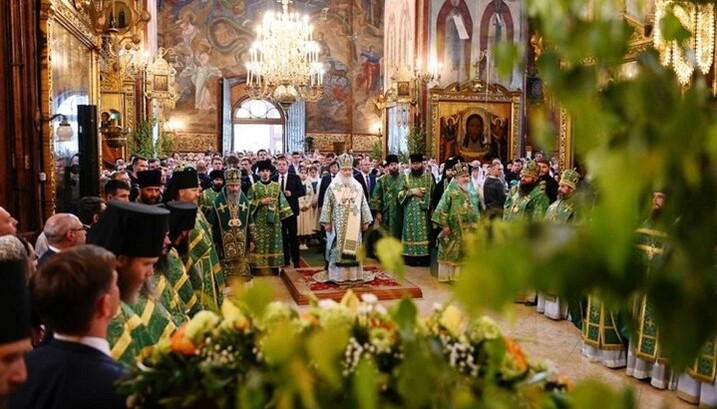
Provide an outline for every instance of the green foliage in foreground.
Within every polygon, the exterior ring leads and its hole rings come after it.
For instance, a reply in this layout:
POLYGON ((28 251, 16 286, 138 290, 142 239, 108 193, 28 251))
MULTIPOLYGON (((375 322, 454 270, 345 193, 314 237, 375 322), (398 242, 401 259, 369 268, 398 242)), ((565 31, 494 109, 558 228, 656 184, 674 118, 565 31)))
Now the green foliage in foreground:
POLYGON ((556 408, 564 404, 569 397, 564 393, 568 385, 550 363, 526 358, 518 344, 503 335, 495 323, 488 317, 470 319, 454 306, 438 307, 428 318, 420 318, 412 301, 406 298, 386 310, 373 295, 363 295, 361 300, 349 290, 340 303, 323 299, 301 316, 292 308, 282 302, 269 302, 270 288, 266 283, 257 283, 249 289, 234 287, 238 296, 225 300, 220 314, 203 310, 173 335, 152 348, 128 377, 121 381, 120 389, 131 396, 132 407, 143 408, 396 408, 433 408, 506 407, 556 408))
MULTIPOLYGON (((582 186, 584 194, 589 192, 590 206, 581 209, 584 222, 570 228, 552 228, 540 225, 522 226, 493 225, 476 236, 477 242, 464 270, 464 279, 456 289, 460 298, 472 311, 487 308, 498 309, 511 302, 518 289, 527 287, 568 296, 598 294, 625 317, 630 317, 635 296, 645 292, 655 305, 662 349, 674 368, 679 370, 692 363, 701 345, 717 335, 715 252, 717 240, 717 118, 714 99, 703 77, 697 74, 689 88, 681 89, 673 73, 660 65, 655 50, 640 53, 634 63, 638 68, 636 76, 628 79, 620 75, 632 29, 620 16, 614 2, 593 2, 569 0, 533 0, 527 2, 532 28, 542 36, 546 47, 539 60, 539 71, 548 92, 571 116, 575 158, 586 166, 589 183, 582 186), (666 192, 665 228, 670 238, 666 260, 647 275, 634 258, 635 230, 649 214, 651 195, 657 188, 666 192), (589 7, 593 13, 592 21, 581 17, 589 7)), ((548 111, 530 132, 544 142, 554 140, 557 131, 549 125, 548 111)), ((669 16, 664 32, 667 38, 683 38, 685 33, 669 16)))

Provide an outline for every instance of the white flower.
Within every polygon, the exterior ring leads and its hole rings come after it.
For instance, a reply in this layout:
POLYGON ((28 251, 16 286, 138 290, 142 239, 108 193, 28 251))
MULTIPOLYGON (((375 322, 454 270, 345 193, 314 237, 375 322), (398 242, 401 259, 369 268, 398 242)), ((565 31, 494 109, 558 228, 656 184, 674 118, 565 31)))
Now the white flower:
POLYGON ((331 308, 323 309, 319 311, 319 322, 321 326, 326 329, 344 329, 348 331, 355 323, 357 318, 354 312, 346 306, 338 304, 336 304, 331 308))
POLYGON ((476 342, 480 342, 484 340, 493 340, 498 338, 502 335, 500 329, 496 323, 490 317, 483 316, 473 322, 472 321, 468 330, 468 335, 471 341, 476 342))
POLYGON ((338 305, 338 303, 332 299, 323 299, 318 302, 318 307, 322 309, 326 309, 331 308, 337 305, 338 305))
POLYGON ((369 304, 374 304, 378 302, 378 300, 377 296, 371 293, 363 293, 365 294, 361 294, 361 300, 366 303, 369 304))
POLYGON ((195 343, 202 337, 217 326, 221 319, 218 315, 210 311, 199 311, 190 321, 187 325, 185 331, 185 337, 195 343))
POLYGON ((432 310, 435 312, 441 311, 443 309, 443 305, 441 303, 435 302, 434 302, 432 306, 432 310))

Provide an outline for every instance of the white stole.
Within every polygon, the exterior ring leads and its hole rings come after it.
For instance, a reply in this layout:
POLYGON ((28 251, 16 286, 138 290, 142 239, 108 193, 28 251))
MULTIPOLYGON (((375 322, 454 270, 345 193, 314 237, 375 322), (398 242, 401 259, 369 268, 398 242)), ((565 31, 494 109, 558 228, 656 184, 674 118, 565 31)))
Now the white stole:
MULTIPOLYGON (((333 183, 330 187, 334 194, 336 200, 336 204, 344 209, 348 216, 343 243, 338 243, 341 247, 341 254, 346 254, 355 256, 360 243, 361 233, 361 202, 364 198, 363 190, 359 184, 359 189, 351 190, 351 184, 347 184, 340 183, 333 183)), ((356 182, 352 178, 351 182, 356 182)))

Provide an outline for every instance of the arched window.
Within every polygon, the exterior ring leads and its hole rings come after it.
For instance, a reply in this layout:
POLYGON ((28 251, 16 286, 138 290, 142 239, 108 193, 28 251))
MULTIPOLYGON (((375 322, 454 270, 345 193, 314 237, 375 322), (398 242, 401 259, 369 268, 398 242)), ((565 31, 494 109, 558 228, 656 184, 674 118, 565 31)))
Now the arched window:
POLYGON ((255 152, 260 149, 267 149, 274 153, 284 151, 284 129, 285 121, 284 114, 281 108, 267 100, 257 100, 249 98, 241 101, 234 109, 232 117, 232 148, 233 152, 248 151, 255 152))

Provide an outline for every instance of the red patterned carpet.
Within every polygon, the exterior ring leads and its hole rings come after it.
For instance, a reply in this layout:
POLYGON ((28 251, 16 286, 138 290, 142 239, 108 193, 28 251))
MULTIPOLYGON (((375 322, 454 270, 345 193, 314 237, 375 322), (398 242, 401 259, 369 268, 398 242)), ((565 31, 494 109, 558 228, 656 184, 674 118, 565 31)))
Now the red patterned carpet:
POLYGON ((364 266, 364 272, 374 273, 375 277, 371 282, 363 282, 340 284, 329 282, 318 282, 314 280, 314 274, 321 272, 323 268, 310 267, 295 269, 283 269, 281 277, 297 304, 304 305, 309 304, 311 294, 319 299, 331 299, 340 301, 346 291, 350 289, 358 295, 365 293, 371 293, 377 296, 380 300, 395 299, 408 295, 413 298, 422 298, 421 289, 407 280, 400 281, 392 275, 383 271, 377 266, 364 266))

